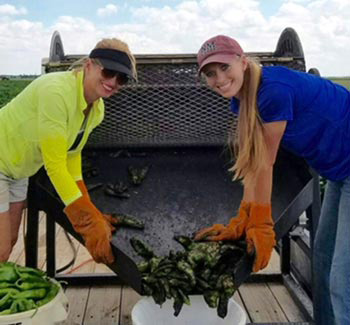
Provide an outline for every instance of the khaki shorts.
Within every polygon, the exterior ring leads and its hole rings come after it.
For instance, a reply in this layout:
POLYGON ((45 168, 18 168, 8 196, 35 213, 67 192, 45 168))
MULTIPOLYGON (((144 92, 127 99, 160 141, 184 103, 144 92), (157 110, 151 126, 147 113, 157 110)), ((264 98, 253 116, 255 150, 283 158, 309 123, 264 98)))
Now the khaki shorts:
POLYGON ((20 179, 16 180, 4 175, 0 172, 0 213, 5 212, 9 210, 10 203, 24 201, 26 198, 27 194, 28 182, 28 178, 20 179))

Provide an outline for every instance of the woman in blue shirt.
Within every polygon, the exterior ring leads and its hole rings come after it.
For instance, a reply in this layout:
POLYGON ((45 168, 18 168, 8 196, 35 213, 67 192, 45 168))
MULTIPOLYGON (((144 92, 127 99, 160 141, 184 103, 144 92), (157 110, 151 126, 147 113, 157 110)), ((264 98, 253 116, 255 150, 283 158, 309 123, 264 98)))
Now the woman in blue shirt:
POLYGON ((314 245, 314 269, 315 281, 314 296, 315 321, 316 325, 350 324, 350 260, 348 235, 350 227, 350 92, 343 87, 322 78, 302 72, 294 71, 284 67, 262 67, 250 58, 246 57, 240 45, 230 37, 219 35, 205 41, 198 53, 199 73, 203 75, 209 87, 222 96, 231 99, 231 110, 238 115, 238 131, 234 139, 230 139, 229 143, 236 155, 235 163, 231 169, 235 179, 243 179, 244 192, 237 218, 231 219, 228 225, 216 224, 197 233, 196 240, 206 237, 212 240, 234 240, 242 237, 246 238, 248 252, 257 252, 253 269, 256 272, 268 264, 275 241, 271 211, 272 173, 277 152, 280 145, 297 155, 304 158, 320 175, 328 179, 328 182, 314 245))

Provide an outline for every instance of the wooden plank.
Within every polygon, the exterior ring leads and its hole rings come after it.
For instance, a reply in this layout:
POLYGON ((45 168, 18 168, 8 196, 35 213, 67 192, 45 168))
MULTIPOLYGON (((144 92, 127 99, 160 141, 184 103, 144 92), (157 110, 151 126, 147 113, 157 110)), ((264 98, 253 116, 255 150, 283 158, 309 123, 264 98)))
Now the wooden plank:
POLYGON ((104 285, 102 286, 95 286, 91 287, 86 310, 84 318, 84 325, 97 325, 95 324, 113 325, 117 324, 119 320, 120 307, 121 295, 121 286, 113 285, 104 285))
POLYGON ((68 287, 65 292, 69 302, 69 309, 68 316, 67 320, 62 323, 62 325, 84 325, 84 317, 89 294, 89 286, 83 286, 81 287, 68 287))
POLYGON ((120 316, 120 324, 125 325, 130 325, 132 324, 131 313, 132 309, 137 302, 141 299, 141 296, 135 291, 131 288, 129 287, 123 286, 122 291, 121 305, 120 316))
POLYGON ((239 292, 240 291, 236 291, 233 297, 233 298, 240 306, 244 311, 246 313, 247 321, 251 321, 249 314, 247 311, 244 303, 239 292))
POLYGON ((268 286, 275 297, 278 303, 283 310, 289 322, 302 322, 307 321, 307 320, 298 307, 288 292, 288 291, 283 284, 273 283, 268 283, 268 286))
POLYGON ((287 318, 283 312, 283 311, 268 287, 265 283, 248 283, 242 285, 239 289, 240 293, 252 322, 286 322, 287 318))

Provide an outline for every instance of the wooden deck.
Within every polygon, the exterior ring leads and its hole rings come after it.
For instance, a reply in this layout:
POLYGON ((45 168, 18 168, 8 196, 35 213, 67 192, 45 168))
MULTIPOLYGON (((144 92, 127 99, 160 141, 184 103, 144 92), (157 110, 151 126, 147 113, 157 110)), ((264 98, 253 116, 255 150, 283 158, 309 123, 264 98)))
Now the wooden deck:
MULTIPOLYGON (((70 303, 69 318, 62 324, 67 325, 76 325, 80 324, 89 325, 110 325, 114 324, 127 325, 132 324, 131 317, 131 310, 140 297, 137 293, 127 286, 107 285, 97 286, 69 286, 65 291, 70 303)), ((305 322, 305 319, 283 285, 276 283, 247 283, 240 287, 234 298, 246 311, 249 322, 256 323, 270 323, 305 322)), ((109 269, 103 265, 94 263, 84 246, 73 240, 75 246, 77 250, 77 258, 73 266, 67 272, 76 274, 81 273, 111 273, 109 269)), ((71 260, 73 253, 62 228, 57 225, 57 268, 64 266, 71 260)), ((44 270, 46 266, 45 237, 45 227, 46 219, 45 215, 41 213, 39 232, 39 267, 44 270)), ((23 238, 23 221, 18 241, 11 255, 10 260, 23 265, 25 260, 23 238)), ((275 253, 267 269, 263 273, 279 272, 279 256, 275 253)))

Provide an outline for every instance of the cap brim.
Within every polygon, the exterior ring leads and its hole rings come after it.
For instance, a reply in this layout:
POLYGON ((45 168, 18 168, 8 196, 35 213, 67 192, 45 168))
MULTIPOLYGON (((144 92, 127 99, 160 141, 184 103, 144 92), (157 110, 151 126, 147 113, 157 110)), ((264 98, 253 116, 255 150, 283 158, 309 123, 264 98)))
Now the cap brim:
POLYGON ((135 79, 132 72, 130 68, 118 62, 110 60, 103 58, 98 58, 99 62, 101 63, 104 68, 124 73, 130 77, 131 78, 135 80, 135 79))
POLYGON ((224 54, 220 53, 222 54, 214 54, 208 57, 203 61, 199 67, 198 71, 198 75, 200 75, 202 71, 203 68, 207 65, 211 63, 223 63, 228 64, 232 62, 236 54, 228 53, 230 54, 224 54))

